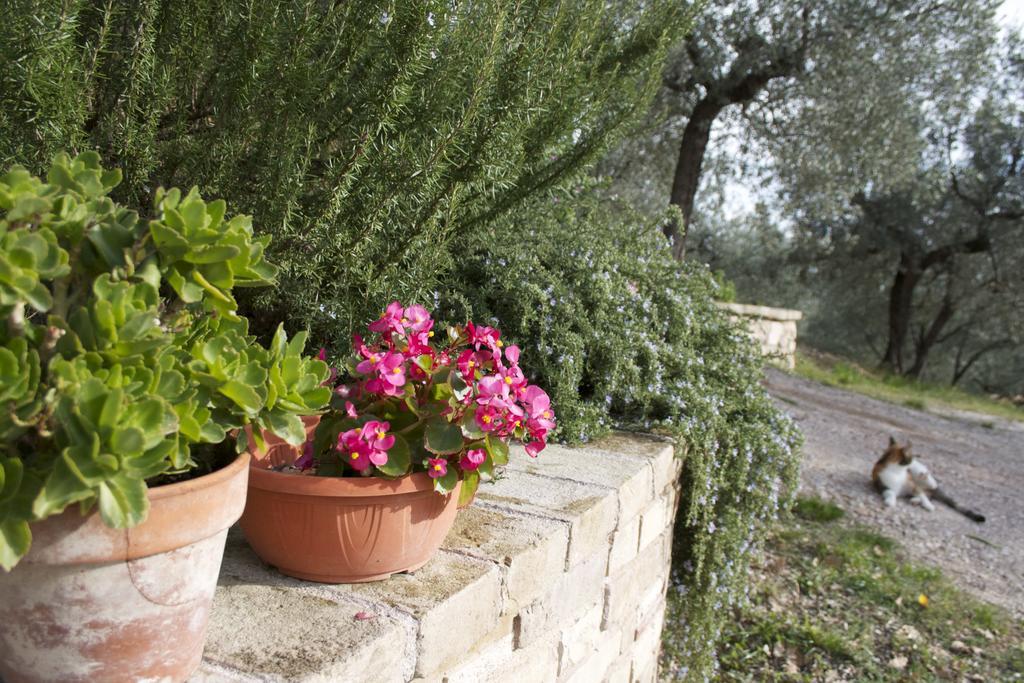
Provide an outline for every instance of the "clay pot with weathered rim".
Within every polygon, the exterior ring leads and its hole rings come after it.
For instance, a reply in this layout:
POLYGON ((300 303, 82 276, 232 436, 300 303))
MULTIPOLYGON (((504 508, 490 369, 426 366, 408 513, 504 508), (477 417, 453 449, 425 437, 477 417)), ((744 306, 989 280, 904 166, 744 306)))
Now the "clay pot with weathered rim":
POLYGON ((437 551, 454 522, 461 483, 447 496, 435 493, 432 480, 423 472, 392 480, 373 477, 322 477, 277 471, 271 468, 293 463, 299 451, 270 436, 267 449, 255 452, 250 466, 249 491, 241 525, 247 541, 261 559, 285 574, 303 579, 326 583, 355 583, 385 579, 398 572, 415 570, 426 564, 437 551))
POLYGON ((107 528, 96 512, 83 517, 74 505, 61 514, 32 524, 33 540, 31 550, 10 573, 0 572, 0 676, 7 683, 40 682, 185 681, 201 662, 209 613, 219 573, 228 527, 238 519, 245 505, 248 454, 242 454, 226 467, 200 478, 149 489, 150 510, 144 523, 129 529, 107 528))

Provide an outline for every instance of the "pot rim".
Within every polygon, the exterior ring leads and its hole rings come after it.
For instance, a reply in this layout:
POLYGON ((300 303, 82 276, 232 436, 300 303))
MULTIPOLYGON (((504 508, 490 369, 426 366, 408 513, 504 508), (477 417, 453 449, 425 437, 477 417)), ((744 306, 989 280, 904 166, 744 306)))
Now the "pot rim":
POLYGON ((433 479, 423 472, 412 473, 395 479, 387 479, 379 477, 321 477, 282 472, 251 466, 249 476, 249 486, 256 489, 307 496, 328 497, 368 497, 389 496, 398 494, 434 491, 433 479))
POLYGON ((228 464, 213 472, 191 479, 147 488, 147 494, 151 502, 157 500, 199 491, 217 486, 236 475, 238 471, 246 467, 251 459, 251 455, 248 451, 244 451, 228 464))
POLYGON ((245 502, 245 471, 251 456, 244 451, 229 464, 211 473, 192 479, 146 489, 150 505, 146 519, 134 527, 119 529, 109 527, 104 524, 96 507, 84 516, 79 513, 76 505, 69 505, 62 513, 31 523, 33 537, 31 549, 18 565, 49 564, 89 564, 133 560, 180 548, 202 540, 228 528, 241 516, 245 502))

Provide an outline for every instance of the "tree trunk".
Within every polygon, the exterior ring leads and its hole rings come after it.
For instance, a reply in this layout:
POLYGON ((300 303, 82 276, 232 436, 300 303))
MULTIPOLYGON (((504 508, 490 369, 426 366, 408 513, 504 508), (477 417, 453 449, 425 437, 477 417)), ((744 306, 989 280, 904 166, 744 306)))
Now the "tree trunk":
POLYGON ((923 370, 929 353, 938 340, 942 330, 952 317, 955 311, 947 291, 947 294, 939 311, 926 332, 922 333, 916 344, 914 364, 906 374, 911 377, 917 379, 923 370))
POLYGON ((903 374, 903 350, 910 325, 912 309, 913 292, 920 278, 920 271, 913 259, 905 252, 901 251, 898 269, 891 288, 888 317, 888 340, 881 364, 892 372, 899 374, 903 374))
POLYGON ((684 130, 674 173, 670 204, 679 207, 682 214, 682 226, 678 225, 676 221, 671 221, 663 230, 672 242, 674 256, 681 261, 685 253, 685 240, 693 212, 695 197, 700 180, 703 161, 706 152, 712 125, 723 107, 704 98, 696 104, 684 130))

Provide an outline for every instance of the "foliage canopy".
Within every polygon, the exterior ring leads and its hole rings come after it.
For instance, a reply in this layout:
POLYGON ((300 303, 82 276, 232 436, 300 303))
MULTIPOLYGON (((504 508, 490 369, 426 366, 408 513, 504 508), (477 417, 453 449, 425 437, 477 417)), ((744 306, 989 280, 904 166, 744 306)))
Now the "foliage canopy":
POLYGON ((95 149, 126 173, 117 197, 129 206, 142 209, 155 186, 197 185, 252 213, 261 231, 274 235, 271 254, 281 267, 280 288, 245 307, 261 333, 268 334, 280 320, 311 328, 316 338, 345 339, 392 298, 419 299, 451 261, 450 251, 473 230, 537 192, 567 181, 604 149, 613 135, 649 102, 668 43, 690 13, 684 3, 658 1, 639 9, 607 7, 605 0, 454 3, 443 0, 335 2, 257 0, 249 3, 167 2, 59 3, 27 0, 8 16, 0 43, 0 107, 0 163, 42 168, 56 151, 95 149))
POLYGON ((717 290, 704 269, 676 263, 654 223, 575 187, 593 162, 647 106, 660 81, 662 61, 670 44, 686 31, 691 8, 679 2, 607 3, 603 0, 454 3, 440 0, 375 2, 115 2, 104 4, 23 0, 0 36, 0 60, 14 66, 0 74, 0 159, 40 168, 56 149, 97 149, 126 172, 115 197, 140 211, 157 185, 195 184, 253 213, 257 231, 275 236, 267 254, 281 265, 278 289, 239 300, 265 336, 281 321, 311 330, 337 357, 348 350, 348 337, 394 298, 438 307, 453 322, 495 322, 538 363, 532 379, 551 391, 564 439, 587 439, 616 425, 664 430, 685 440, 687 451, 678 537, 693 540, 677 557, 680 583, 691 595, 685 623, 669 627, 684 640, 690 676, 699 680, 710 668, 714 642, 729 604, 741 598, 747 560, 795 472, 795 430, 775 411, 757 382, 760 360, 742 332, 728 322, 711 301, 717 290))

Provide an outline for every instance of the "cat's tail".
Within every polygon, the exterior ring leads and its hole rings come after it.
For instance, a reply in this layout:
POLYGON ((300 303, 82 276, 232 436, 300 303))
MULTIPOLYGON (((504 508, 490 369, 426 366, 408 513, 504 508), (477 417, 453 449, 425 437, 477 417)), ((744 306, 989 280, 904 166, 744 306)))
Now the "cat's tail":
POLYGON ((954 510, 962 514, 973 521, 979 523, 984 523, 986 518, 982 515, 972 510, 962 507, 945 493, 939 489, 935 489, 928 494, 932 499, 937 500, 954 510))

